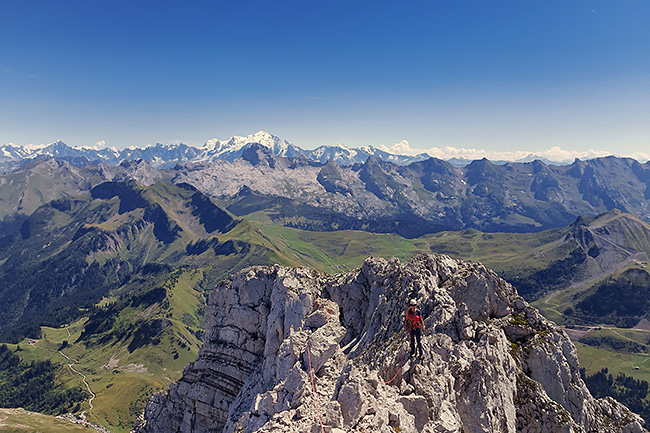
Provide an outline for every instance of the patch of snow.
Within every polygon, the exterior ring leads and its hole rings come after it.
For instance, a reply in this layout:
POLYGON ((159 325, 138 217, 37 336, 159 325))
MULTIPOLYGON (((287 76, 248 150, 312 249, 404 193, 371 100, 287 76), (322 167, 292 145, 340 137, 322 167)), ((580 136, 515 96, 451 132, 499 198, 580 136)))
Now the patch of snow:
POLYGON ((29 152, 33 152, 44 149, 44 148, 48 146, 48 145, 41 144, 39 145, 29 144, 22 147, 29 152))

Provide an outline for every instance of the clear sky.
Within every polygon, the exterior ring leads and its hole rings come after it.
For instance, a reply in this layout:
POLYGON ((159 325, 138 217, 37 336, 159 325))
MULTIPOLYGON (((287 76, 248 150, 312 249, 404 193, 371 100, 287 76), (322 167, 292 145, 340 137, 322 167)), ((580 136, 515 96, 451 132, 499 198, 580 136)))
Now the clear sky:
POLYGON ((472 153, 476 148, 487 153, 562 151, 578 155, 612 153, 624 156, 650 154, 650 2, 646 0, 617 0, 472 1, 460 0, 398 1, 182 1, 110 0, 56 1, 4 0, 0 2, 0 144, 45 144, 59 139, 73 146, 89 146, 99 142, 119 148, 180 141, 197 146, 212 138, 226 139, 263 130, 305 148, 342 143, 351 147, 372 144, 406 152, 429 150, 472 153))

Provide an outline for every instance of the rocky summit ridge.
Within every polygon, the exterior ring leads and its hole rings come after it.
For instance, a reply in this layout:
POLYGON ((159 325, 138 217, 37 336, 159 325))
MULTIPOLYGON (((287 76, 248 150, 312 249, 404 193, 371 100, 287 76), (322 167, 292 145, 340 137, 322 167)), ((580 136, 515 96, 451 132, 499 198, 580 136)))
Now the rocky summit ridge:
POLYGON ((593 399, 580 376, 575 347, 559 327, 544 318, 518 295, 516 289, 480 264, 466 263, 443 255, 417 254, 405 265, 394 259, 368 258, 360 269, 334 276, 312 270, 281 267, 251 267, 234 275, 219 284, 209 298, 209 321, 204 344, 196 361, 186 367, 181 380, 149 399, 138 432, 336 432, 643 432, 642 419, 612 399, 593 399), (427 326, 423 341, 426 350, 423 359, 410 359, 404 329, 405 306, 410 298, 417 298, 427 326))

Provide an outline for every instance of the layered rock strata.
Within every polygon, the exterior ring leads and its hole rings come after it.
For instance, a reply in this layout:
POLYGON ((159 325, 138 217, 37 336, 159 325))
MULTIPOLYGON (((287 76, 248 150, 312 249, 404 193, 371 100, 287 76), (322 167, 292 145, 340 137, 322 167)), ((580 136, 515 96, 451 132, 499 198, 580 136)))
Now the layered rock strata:
POLYGON ((580 377, 575 348, 562 330, 521 299, 513 287, 480 264, 465 263, 443 255, 420 254, 404 265, 397 260, 368 258, 360 269, 340 275, 327 275, 312 270, 281 267, 252 267, 219 284, 209 299, 209 321, 205 341, 197 360, 186 368, 182 378, 167 391, 150 397, 139 432, 159 432, 335 432, 643 432, 642 419, 611 399, 594 400, 580 377), (424 357, 411 359, 404 329, 405 306, 410 298, 416 298, 425 318, 424 357))

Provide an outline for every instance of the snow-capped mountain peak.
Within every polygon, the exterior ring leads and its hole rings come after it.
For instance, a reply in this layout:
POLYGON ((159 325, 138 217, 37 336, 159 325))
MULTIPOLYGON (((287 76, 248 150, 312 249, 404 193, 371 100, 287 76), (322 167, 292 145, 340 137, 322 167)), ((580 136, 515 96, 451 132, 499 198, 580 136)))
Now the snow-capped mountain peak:
POLYGON ((285 140, 283 140, 265 131, 260 131, 254 134, 246 136, 234 136, 224 141, 217 139, 208 140, 200 149, 202 153, 199 159, 206 160, 222 159, 229 160, 233 160, 241 155, 241 154, 250 144, 255 143, 266 147, 272 150, 274 154, 281 156, 295 156, 302 153, 300 149, 285 140))
POLYGON ((254 144, 263 146, 276 156, 285 157, 296 157, 303 156, 323 164, 331 160, 343 165, 351 165, 364 162, 371 155, 377 155, 381 158, 404 164, 424 158, 403 156, 390 158, 391 154, 369 146, 350 148, 342 144, 332 146, 324 145, 312 150, 305 150, 287 141, 262 130, 248 136, 233 136, 226 140, 213 139, 206 141, 204 145, 197 148, 180 143, 164 144, 158 143, 144 147, 130 146, 121 150, 99 146, 84 146, 78 147, 70 146, 59 140, 46 145, 29 145, 25 146, 5 145, 0 148, 0 162, 16 162, 25 158, 34 158, 40 155, 46 155, 59 158, 80 158, 89 161, 101 161, 109 165, 117 165, 123 160, 131 160, 142 158, 150 162, 155 168, 169 168, 179 163, 192 162, 210 162, 218 160, 232 161, 240 157, 244 151, 254 144))

